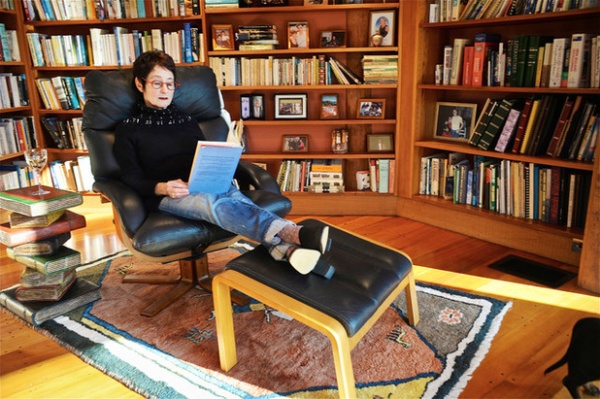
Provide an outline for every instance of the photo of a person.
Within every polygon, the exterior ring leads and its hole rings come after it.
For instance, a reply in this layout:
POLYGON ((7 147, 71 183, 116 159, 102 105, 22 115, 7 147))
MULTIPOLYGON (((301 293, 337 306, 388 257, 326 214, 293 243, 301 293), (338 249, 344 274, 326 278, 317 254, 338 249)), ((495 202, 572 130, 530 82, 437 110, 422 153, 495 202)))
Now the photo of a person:
POLYGON ((232 34, 232 25, 213 26, 213 50, 233 50, 234 48, 232 34))
POLYGON ((376 32, 373 33, 378 33, 384 38, 388 35, 389 31, 389 22, 387 18, 388 17, 382 16, 377 20, 376 27, 376 32))
POLYGON ((283 151, 298 152, 307 152, 307 136, 284 136, 283 141, 284 139, 283 151))
POLYGON ((436 132, 434 137, 449 139, 467 140, 473 128, 472 126, 474 123, 473 119, 476 111, 476 104, 445 103, 441 102, 437 104, 436 125, 436 132))
POLYGON ((449 120, 450 124, 450 131, 451 137, 459 138, 460 137, 464 138, 464 121, 462 117, 458 114, 458 110, 456 108, 452 110, 452 115, 449 120))
POLYGON ((306 22, 290 22, 288 30, 289 40, 289 48, 308 48, 308 44, 309 40, 308 35, 308 27, 306 22))
POLYGON ((264 119, 265 115, 264 114, 264 105, 263 96, 261 95, 253 95, 252 98, 252 117, 255 119, 264 119))
POLYGON ((384 101, 361 101, 359 108, 358 117, 365 118, 383 118, 384 114, 384 101))
POLYGON ((369 34, 372 46, 394 46, 395 26, 395 14, 394 10, 388 10, 386 11, 375 11, 371 12, 369 34))

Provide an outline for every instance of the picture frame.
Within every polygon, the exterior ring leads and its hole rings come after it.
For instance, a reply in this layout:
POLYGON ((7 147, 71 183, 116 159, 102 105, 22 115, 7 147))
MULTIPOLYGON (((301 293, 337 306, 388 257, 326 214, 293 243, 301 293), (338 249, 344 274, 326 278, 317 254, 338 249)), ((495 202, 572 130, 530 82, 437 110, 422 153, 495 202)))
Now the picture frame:
POLYGON ((308 135, 284 135, 282 139, 282 152, 308 152, 308 135))
POLYGON ((304 0, 304 6, 325 6, 329 4, 329 1, 327 0, 304 0))
POLYGON ((367 152, 394 152, 394 142, 392 133, 385 133, 383 134, 371 134, 367 135, 367 152))
POLYGON ((390 10, 378 10, 370 12, 369 23, 369 38, 368 42, 370 47, 383 47, 394 46, 396 34, 396 12, 395 8, 390 10))
POLYGON ((321 31, 320 48, 327 48, 346 47, 346 31, 341 30, 337 31, 321 31))
POLYGON ((256 119, 261 120, 265 119, 265 103, 263 94, 251 94, 251 110, 250 114, 252 119, 256 119))
POLYGON ((212 42, 213 50, 217 51, 224 50, 234 50, 235 48, 233 28, 233 25, 227 24, 212 24, 212 42))
POLYGON ((297 21, 293 22, 288 22, 288 48, 309 48, 309 29, 308 22, 304 21, 297 21))
POLYGON ((243 94, 241 95, 240 96, 240 119, 245 120, 249 119, 252 117, 251 110, 251 95, 247 94, 243 94))
POLYGON ((385 119, 385 109, 386 99, 379 98, 379 99, 358 99, 357 113, 356 117, 359 119, 385 119))
POLYGON ((275 119, 307 119, 307 94, 276 94, 274 99, 275 105, 275 114, 274 112, 275 119))
POLYGON ((466 142, 475 128, 475 124, 477 108, 477 104, 472 103, 436 102, 435 127, 433 137, 436 139, 450 140, 455 141, 466 142))
POLYGON ((339 102, 339 98, 338 94, 323 94, 321 97, 321 111, 320 115, 321 119, 339 119, 339 108, 338 104, 339 102))

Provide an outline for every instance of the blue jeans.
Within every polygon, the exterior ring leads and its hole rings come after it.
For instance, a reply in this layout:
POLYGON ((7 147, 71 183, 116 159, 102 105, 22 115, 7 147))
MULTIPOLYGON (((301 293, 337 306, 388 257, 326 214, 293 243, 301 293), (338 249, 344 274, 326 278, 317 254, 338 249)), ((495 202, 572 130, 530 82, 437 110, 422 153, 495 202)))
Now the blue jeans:
POLYGON ((290 244, 282 241, 276 234, 285 226, 293 224, 290 220, 283 219, 271 212, 259 207, 232 185, 228 192, 223 194, 197 193, 174 199, 167 196, 162 199, 159 205, 159 210, 170 214, 189 219, 207 221, 233 233, 240 235, 252 240, 259 242, 267 248, 273 257, 278 260, 284 259, 290 244))

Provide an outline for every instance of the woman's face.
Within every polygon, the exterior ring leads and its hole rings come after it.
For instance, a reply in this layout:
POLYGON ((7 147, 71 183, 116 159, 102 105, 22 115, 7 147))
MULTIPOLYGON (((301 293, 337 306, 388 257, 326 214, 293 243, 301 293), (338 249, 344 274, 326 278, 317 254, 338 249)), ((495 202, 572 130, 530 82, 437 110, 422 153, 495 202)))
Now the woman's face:
POLYGON ((143 95, 145 105, 152 108, 163 109, 169 106, 172 101, 176 85, 173 73, 165 68, 157 66, 149 73, 146 79, 145 85, 136 78, 136 86, 143 95), (158 86, 160 84, 160 88, 156 88, 153 86, 158 86))

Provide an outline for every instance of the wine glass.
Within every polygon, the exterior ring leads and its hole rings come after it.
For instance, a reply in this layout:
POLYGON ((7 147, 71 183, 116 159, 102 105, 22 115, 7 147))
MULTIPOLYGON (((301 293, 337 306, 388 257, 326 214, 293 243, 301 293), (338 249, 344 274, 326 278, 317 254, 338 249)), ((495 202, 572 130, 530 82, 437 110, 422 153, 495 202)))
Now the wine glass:
POLYGON ((28 165, 33 171, 37 181, 38 186, 37 190, 32 192, 32 195, 41 196, 50 193, 50 191, 44 190, 41 185, 40 176, 41 172, 47 163, 47 149, 29 149, 24 152, 25 159, 28 165))

